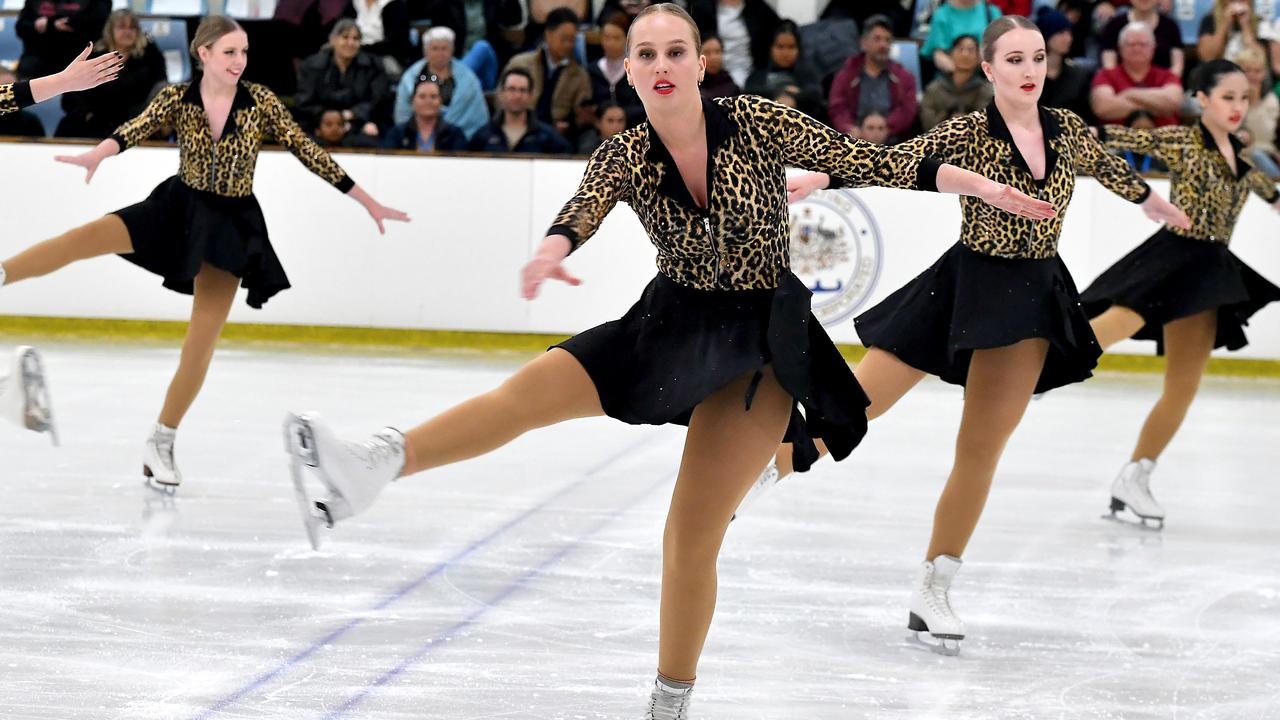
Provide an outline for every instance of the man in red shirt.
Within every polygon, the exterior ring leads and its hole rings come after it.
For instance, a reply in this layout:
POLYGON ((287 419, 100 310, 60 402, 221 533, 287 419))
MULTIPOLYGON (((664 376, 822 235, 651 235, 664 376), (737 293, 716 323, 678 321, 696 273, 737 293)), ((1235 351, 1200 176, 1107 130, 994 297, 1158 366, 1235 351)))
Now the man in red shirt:
POLYGON ((1093 111, 1103 123, 1123 123, 1134 111, 1145 110, 1155 117, 1157 126, 1178 124, 1177 111, 1183 97, 1183 89, 1177 75, 1153 64, 1156 42, 1152 29, 1144 23, 1132 23, 1121 31, 1118 45, 1120 64, 1112 68, 1100 70, 1094 78, 1090 99, 1093 111))

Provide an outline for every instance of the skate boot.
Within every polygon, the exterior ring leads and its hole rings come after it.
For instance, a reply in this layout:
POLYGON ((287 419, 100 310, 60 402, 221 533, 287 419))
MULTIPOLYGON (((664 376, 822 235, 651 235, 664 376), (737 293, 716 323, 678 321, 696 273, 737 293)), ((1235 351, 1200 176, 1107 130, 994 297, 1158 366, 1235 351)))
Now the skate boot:
POLYGON ((731 520, 731 522, 746 510, 762 496, 779 483, 781 479, 775 462, 771 461, 766 467, 741 501, 731 520))
POLYGON ((182 476, 176 465, 174 454, 176 430, 157 422, 152 433, 148 439, 144 451, 144 459, 143 474, 156 489, 172 491, 182 483, 182 476))
POLYGON ((19 426, 39 433, 48 432, 55 447, 59 443, 41 358, 36 349, 29 346, 20 346, 15 350, 7 376, 0 376, 0 414, 19 426))
POLYGON ((644 720, 690 720, 689 710, 693 685, 668 679, 659 675, 655 680, 654 686, 644 720))
POLYGON ((935 560, 923 562, 920 579, 911 597, 908 628, 913 632, 907 640, 923 645, 940 654, 950 656, 959 655, 960 642, 965 636, 964 624, 951 608, 949 600, 949 591, 952 581, 962 562, 959 558, 940 554, 935 560))
POLYGON ((404 436, 395 428, 384 428, 361 442, 339 440, 315 413, 296 415, 291 413, 284 422, 286 450, 291 455, 291 475, 304 520, 304 526, 313 549, 320 548, 319 528, 321 524, 332 528, 336 522, 353 516, 367 509, 386 485, 398 477, 405 464, 404 436), (322 499, 314 499, 308 494, 304 481, 302 466, 313 468, 315 475, 329 493, 322 499))
POLYGON ((1145 458, 1125 464, 1114 481, 1111 490, 1110 515, 1103 517, 1123 522, 1130 522, 1118 514, 1127 508, 1139 520, 1135 523, 1149 529, 1162 530, 1165 516, 1165 512, 1152 495, 1150 488, 1150 477, 1156 465, 1155 461, 1145 458))

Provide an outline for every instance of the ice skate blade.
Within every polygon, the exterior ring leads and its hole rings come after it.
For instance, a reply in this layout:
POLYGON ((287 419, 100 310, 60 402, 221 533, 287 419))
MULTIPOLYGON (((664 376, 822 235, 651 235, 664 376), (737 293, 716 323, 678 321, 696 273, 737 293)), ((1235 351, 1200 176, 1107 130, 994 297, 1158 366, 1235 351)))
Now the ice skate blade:
POLYGON ((293 487, 302 517, 304 529, 312 550, 319 550, 321 544, 320 529, 322 524, 332 528, 333 524, 329 515, 318 508, 319 503, 313 501, 307 492, 303 467, 316 467, 315 442, 308 420, 293 414, 288 414, 284 423, 285 447, 290 456, 290 473, 293 487))
POLYGON ((960 653, 960 640, 952 638, 937 638, 925 631, 912 631, 907 635, 906 640, 908 644, 947 657, 957 657, 960 653))
POLYGON ((1138 515, 1122 501, 1112 497, 1109 513, 1101 516, 1102 518, 1122 525, 1129 526, 1153 532, 1159 532, 1163 530, 1164 522, 1163 518, 1146 517, 1138 515), (1121 514, 1127 509, 1130 516, 1121 514))
POLYGON ((180 485, 180 481, 174 482, 165 482, 155 477, 153 472, 150 467, 144 464, 143 469, 144 483, 155 490, 173 494, 180 485))
POLYGON ((61 446, 53 416, 51 403, 42 362, 39 354, 33 347, 25 346, 19 349, 20 356, 19 365, 21 375, 19 379, 24 397, 23 424, 27 429, 39 433, 49 433, 53 447, 61 446))

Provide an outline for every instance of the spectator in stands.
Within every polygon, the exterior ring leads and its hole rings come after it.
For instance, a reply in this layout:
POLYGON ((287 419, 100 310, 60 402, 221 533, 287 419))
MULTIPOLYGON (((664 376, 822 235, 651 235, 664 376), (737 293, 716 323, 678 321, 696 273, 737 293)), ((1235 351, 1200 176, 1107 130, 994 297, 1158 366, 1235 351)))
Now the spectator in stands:
POLYGON ((466 64, 455 57, 456 36, 450 27, 433 27, 422 35, 423 58, 406 69, 397 86, 393 116, 395 124, 402 125, 410 121, 414 114, 412 103, 415 90, 420 81, 430 79, 440 87, 444 121, 462 130, 469 138, 489 121, 489 111, 480 80, 466 64))
MULTIPOLYGON (((1126 150, 1119 153, 1138 173, 1165 172, 1169 171, 1167 165, 1157 157, 1149 155, 1145 155, 1126 150)), ((1136 110, 1125 120, 1125 125, 1132 128, 1142 130, 1150 130, 1156 127, 1155 117, 1148 110, 1136 110)))
POLYGON ((689 10, 703 36, 716 35, 721 39, 724 59, 723 65, 739 87, 744 87, 747 77, 758 67, 764 67, 768 63, 773 32, 781 20, 771 6, 764 0, 691 0, 689 10))
POLYGON ((828 111, 832 126, 843 133, 850 134, 866 115, 875 112, 887 117, 890 136, 896 140, 904 138, 915 121, 917 113, 916 81, 913 75, 902 66, 889 58, 893 40, 891 20, 882 16, 868 18, 863 27, 860 42, 861 52, 850 58, 835 76, 830 89, 828 111))
POLYGON ((482 128, 471 138, 469 149, 474 151, 496 153, 525 153, 566 154, 570 152, 570 146, 555 128, 538 120, 532 111, 532 98, 533 78, 530 72, 520 67, 506 69, 499 82, 498 99, 499 110, 488 125, 482 128))
POLYGON ((328 45, 302 63, 299 76, 296 105, 304 120, 313 128, 318 124, 321 113, 328 108, 339 108, 358 133, 375 139, 380 135, 380 122, 385 103, 390 99, 389 79, 380 61, 361 49, 361 32, 354 19, 344 18, 335 23, 328 45))
POLYGON ((314 138, 319 145, 328 148, 349 146, 348 137, 352 126, 345 118, 342 110, 335 108, 330 108, 322 111, 314 133, 314 138))
POLYGON ((718 36, 712 35, 703 38, 703 54, 706 58, 706 66, 703 83, 700 87, 701 94, 706 98, 729 97, 741 94, 741 90, 723 66, 723 45, 718 36))
POLYGON ((994 99, 992 86, 978 69, 980 61, 979 42, 974 36, 962 35, 954 42, 949 54, 954 70, 948 74, 941 74, 932 81, 924 92, 920 110, 920 119, 924 130, 928 131, 945 120, 984 108, 994 99))
POLYGON ((747 93, 771 98, 784 91, 795 98, 801 111, 820 119, 826 115, 822 102, 820 80, 803 61, 798 28, 791 20, 783 20, 774 31, 768 64, 756 69, 748 78, 743 90, 747 93))
POLYGON ((896 37, 909 37, 914 29, 914 0, 835 0, 831 0, 820 16, 822 20, 846 18, 854 20, 860 27, 868 18, 879 15, 888 18, 892 25, 892 34, 896 37))
POLYGON ((506 69, 524 69, 533 80, 532 99, 534 116, 542 122, 551 124, 565 136, 574 134, 577 109, 584 99, 592 98, 591 80, 587 72, 574 57, 573 52, 578 30, 579 16, 569 9, 562 7, 547 13, 541 46, 512 58, 506 69))
POLYGON ((442 90, 438 81, 428 78, 417 81, 411 99, 413 117, 404 123, 396 125, 389 129, 382 141, 382 147, 390 149, 412 150, 420 152, 438 151, 443 152, 467 150, 468 138, 462 129, 447 122, 442 116, 442 90))
POLYGON ((623 108, 615 103, 608 102, 599 105, 594 127, 588 129, 581 134, 577 145, 577 154, 590 155, 601 143, 627 128, 627 116, 623 108))
POLYGON ((614 14, 622 14, 625 18, 628 25, 644 8, 652 4, 654 0, 605 0, 600 11, 597 15, 596 24, 603 27, 614 14))
MULTIPOLYGON (((25 110, 17 110, 0 116, 0 136, 29 137, 44 137, 46 132, 39 118, 29 111, 25 110)), ((10 85, 18 81, 16 74, 9 66, 0 66, 0 85, 10 85)))
POLYGON ((1153 64, 1168 70, 1178 77, 1182 76, 1185 65, 1185 59, 1180 30, 1175 20, 1159 11, 1156 0, 1130 0, 1131 5, 1128 13, 1119 13, 1109 21, 1100 34, 1101 62, 1102 68, 1112 68, 1118 64, 1118 41, 1120 33, 1129 22, 1142 22, 1153 29, 1156 40, 1156 47, 1153 64))
POLYGON ((456 38, 455 55, 475 73, 485 91, 495 89, 499 70, 515 55, 516 49, 508 39, 505 31, 522 29, 526 21, 524 5, 518 0, 409 0, 410 18, 430 20, 432 28, 446 27, 453 30, 456 38))
POLYGON ((959 36, 966 35, 981 37, 988 24, 1003 13, 999 8, 985 0, 948 0, 937 8, 930 21, 928 34, 920 50, 922 57, 928 59, 939 72, 950 72, 954 69, 947 51, 959 36))
POLYGON ((1003 14, 1019 15, 1030 18, 1032 16, 1034 4, 1032 0, 987 0, 993 5, 1000 9, 1003 14))
POLYGON ((410 24, 406 0, 352 0, 345 15, 354 18, 361 32, 361 40, 364 52, 389 59, 393 62, 388 69, 397 73, 414 60, 417 54, 410 40, 410 24))
POLYGON ((57 136, 101 139, 108 137, 125 121, 139 115, 155 92, 168 81, 164 56, 154 42, 142 32, 137 17, 129 9, 113 11, 106 21, 102 37, 94 47, 93 57, 115 51, 126 58, 117 80, 87 91, 64 95, 61 101, 65 114, 56 131, 57 136))
POLYGON ((856 131, 855 136, 868 142, 876 144, 888 144, 890 134, 888 119, 883 115, 877 112, 873 112, 863 117, 856 131))
POLYGON ((23 42, 23 50, 16 73, 21 81, 59 72, 92 42, 99 38, 112 6, 111 0, 26 0, 15 24, 16 33, 23 42))
POLYGON ((1088 124, 1093 124, 1094 118, 1090 104, 1090 90, 1092 73, 1074 63, 1068 56, 1074 39, 1071 21, 1062 13, 1050 8, 1043 8, 1037 13, 1036 23, 1046 40, 1046 73, 1045 84, 1040 103, 1044 106, 1067 109, 1081 116, 1088 124))
POLYGON ((597 108, 602 108, 607 104, 615 104, 621 107, 627 117, 627 126, 637 125, 645 119, 645 111, 637 93, 627 81, 624 60, 627 30, 630 22, 629 16, 620 12, 614 12, 601 27, 601 48, 604 54, 598 61, 590 64, 588 70, 592 85, 592 94, 597 108))
POLYGON ((283 45, 289 45, 289 54, 296 59, 308 58, 325 46, 334 24, 349 10, 352 0, 276 0, 273 18, 279 24, 288 25, 287 32, 280 33, 279 39, 283 45))
POLYGON ((1131 23, 1121 31, 1119 39, 1120 64, 1115 67, 1100 70, 1094 78, 1091 93, 1091 103, 1094 114, 1103 122, 1120 123, 1136 110, 1147 110, 1155 117, 1157 126, 1178 125, 1177 111, 1183 96, 1183 89, 1179 78, 1168 70, 1154 66, 1152 60, 1155 50, 1155 37, 1151 28, 1143 23, 1131 23))
POLYGON ((1201 22, 1197 47, 1198 59, 1202 62, 1218 59, 1233 57, 1246 48, 1255 48, 1269 61, 1269 69, 1273 77, 1280 77, 1280 45, 1264 35, 1264 26, 1254 11, 1252 3, 1247 0, 1216 0, 1213 10, 1205 15, 1201 22))
POLYGON ((1244 70, 1249 83, 1249 109, 1242 127, 1242 136, 1247 142, 1246 158, 1257 168, 1273 178, 1280 178, 1280 154, 1276 149, 1277 126, 1280 119, 1280 102, 1275 93, 1266 91, 1266 58, 1255 48, 1246 48, 1231 59, 1244 70))
POLYGON ((1065 56, 1069 58, 1081 58, 1089 56, 1090 51, 1097 45, 1097 40, 1094 34, 1094 28, 1102 26, 1094 23, 1094 10, 1098 0, 1059 0, 1057 8, 1068 20, 1071 28, 1072 36, 1072 43, 1065 56))

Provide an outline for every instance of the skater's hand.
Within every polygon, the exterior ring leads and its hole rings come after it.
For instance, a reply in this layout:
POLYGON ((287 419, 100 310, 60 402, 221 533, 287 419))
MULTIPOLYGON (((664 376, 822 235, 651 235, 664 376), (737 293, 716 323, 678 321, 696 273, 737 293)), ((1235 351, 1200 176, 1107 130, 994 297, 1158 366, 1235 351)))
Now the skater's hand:
POLYGON ((1009 213, 1034 220, 1043 220, 1055 217, 1057 213, 1054 207, 1051 203, 1033 198, 1010 186, 1001 183, 991 182, 978 197, 992 206, 1009 213))
POLYGON ((1191 221, 1183 211, 1153 191, 1141 206, 1146 216, 1157 223, 1166 224, 1187 231, 1191 230, 1191 221))
POLYGON ((1277 212, 1280 213, 1280 199, 1277 199, 1277 201, 1271 205, 1272 209, 1277 212))
POLYGON ((85 179, 86 185, 90 182, 103 158, 99 154, 96 149, 77 155, 73 156, 59 155, 54 157, 56 161, 83 167, 88 171, 85 179))
POLYGON ((793 204, 802 200, 817 190, 826 189, 830 183, 830 176, 825 173, 813 172, 787 178, 788 204, 793 204))
POLYGON ((562 264, 563 259, 567 256, 572 244, 570 240, 563 235, 550 235, 545 238, 538 252, 525 266, 522 271, 522 297, 527 300, 532 300, 536 297, 543 282, 549 279, 559 280, 573 286, 581 285, 582 281, 565 270, 562 264))
POLYGON ((104 54, 96 58, 88 59, 93 47, 90 43, 60 74, 61 92, 70 92, 87 90, 115 79, 123 67, 124 61, 122 54, 113 52, 104 54))
POLYGON ((384 221, 391 220, 399 222, 410 222, 410 218, 405 212, 387 207, 375 202, 365 208, 377 225, 380 234, 385 234, 384 221))

